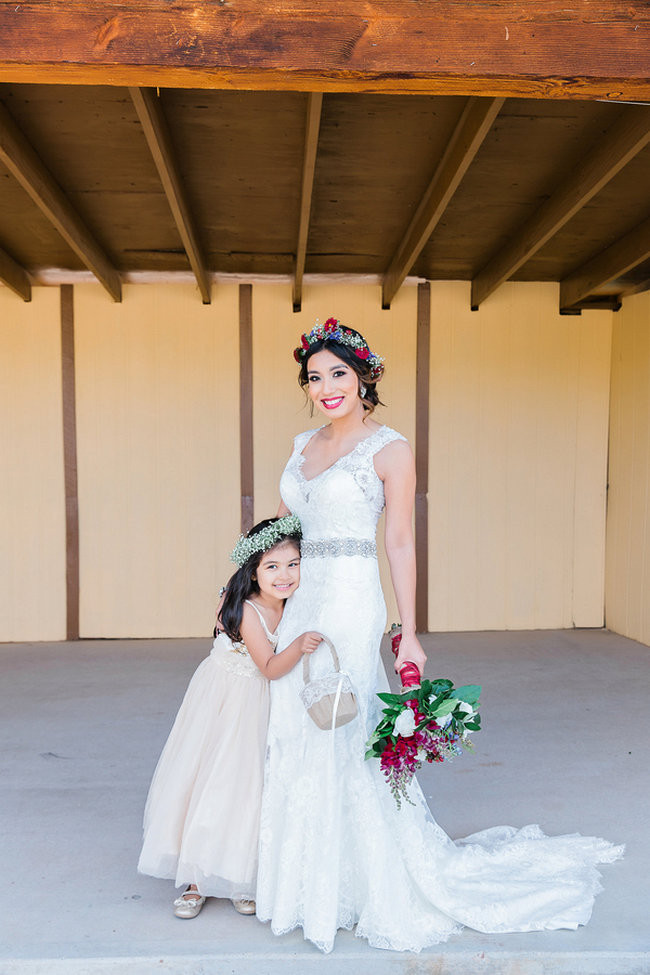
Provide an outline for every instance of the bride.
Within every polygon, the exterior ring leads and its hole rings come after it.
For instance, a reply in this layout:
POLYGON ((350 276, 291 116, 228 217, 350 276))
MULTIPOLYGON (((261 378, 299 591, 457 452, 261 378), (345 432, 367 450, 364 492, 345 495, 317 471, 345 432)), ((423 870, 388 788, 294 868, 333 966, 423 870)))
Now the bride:
MULTIPOLYGON (((299 696, 304 683, 302 668, 296 668, 272 685, 266 777, 262 809, 256 913, 279 935, 301 925, 305 936, 325 952, 332 949, 337 928, 353 928, 374 947, 415 951, 444 941, 464 926, 493 933, 578 927, 588 921, 600 883, 595 863, 615 861, 624 850, 600 839, 576 835, 547 838, 538 827, 493 827, 454 843, 436 823, 415 780, 409 791, 413 804, 397 809, 377 762, 364 760, 365 742, 378 722, 381 705, 375 693, 389 688, 378 651, 387 616, 377 566, 375 535, 378 518, 386 507, 385 544, 403 632, 396 670, 411 660, 423 671, 425 656, 414 630, 415 561, 412 528, 415 473, 413 454, 403 436, 372 419, 383 362, 356 331, 330 319, 304 336, 294 354, 300 365, 299 381, 327 424, 296 437, 293 452, 282 476, 280 516, 290 511, 300 517, 303 532, 300 588, 287 602, 280 630, 279 651, 308 628, 330 638, 355 689, 360 714, 334 731, 323 731, 311 720, 299 696)), ((331 672, 332 659, 324 643, 312 657, 311 678, 331 672)))

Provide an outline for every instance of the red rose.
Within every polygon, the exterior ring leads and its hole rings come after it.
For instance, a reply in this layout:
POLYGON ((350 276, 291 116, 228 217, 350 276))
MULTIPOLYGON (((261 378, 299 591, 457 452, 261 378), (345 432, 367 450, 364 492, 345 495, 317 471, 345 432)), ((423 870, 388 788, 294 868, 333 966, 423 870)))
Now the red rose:
POLYGON ((301 354, 301 349, 297 348, 293 351, 294 358, 300 365, 302 357, 301 354))
POLYGON ((302 348, 306 350, 309 348, 309 343, 307 338, 305 334, 303 334, 301 338, 301 340, 302 348))
POLYGON ((366 360, 368 359, 370 353, 368 347, 356 349, 354 351, 359 358, 366 360))
POLYGON ((334 318, 330 318, 324 323, 324 328, 331 330, 335 328, 338 324, 338 320, 334 318))

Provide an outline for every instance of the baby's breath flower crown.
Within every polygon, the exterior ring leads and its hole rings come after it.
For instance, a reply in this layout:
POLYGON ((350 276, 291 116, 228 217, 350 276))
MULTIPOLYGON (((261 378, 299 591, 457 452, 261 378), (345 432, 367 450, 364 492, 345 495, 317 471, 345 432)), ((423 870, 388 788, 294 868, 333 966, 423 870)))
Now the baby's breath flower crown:
POLYGON ((384 370, 384 359, 371 351, 363 338, 350 329, 343 326, 338 319, 328 318, 323 325, 317 319, 315 326, 312 331, 301 336, 301 344, 294 351, 294 357, 300 365, 312 344, 329 339, 350 347, 357 357, 367 362, 370 369, 371 381, 376 383, 382 377, 384 370))
POLYGON ((244 565, 254 553, 267 551, 272 548, 287 535, 302 535, 300 519, 295 515, 290 514, 284 516, 250 536, 241 535, 230 556, 231 561, 240 567, 244 565))

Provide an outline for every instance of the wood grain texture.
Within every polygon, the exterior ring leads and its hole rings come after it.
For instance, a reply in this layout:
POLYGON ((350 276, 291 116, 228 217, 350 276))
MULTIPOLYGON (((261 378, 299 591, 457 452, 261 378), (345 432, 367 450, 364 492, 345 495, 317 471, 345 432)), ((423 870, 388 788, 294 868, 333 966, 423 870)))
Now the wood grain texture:
POLYGON ((60 295, 63 431, 66 551, 66 640, 76 640, 80 637, 79 618, 80 592, 78 491, 77 464, 76 404, 74 313, 74 291, 72 285, 61 285, 60 295))
POLYGON ((560 285, 560 308, 564 310, 576 305, 603 285, 623 275, 628 271, 650 258, 650 218, 644 221, 620 239, 562 281, 560 285))
POLYGON ((36 0, 18 4, 1 0, 0 5, 0 80, 190 87, 278 88, 297 90, 367 90, 393 92, 424 91, 449 94, 522 95, 561 97, 645 98, 650 92, 650 15, 646 3, 634 6, 615 0, 578 0, 568 8, 561 0, 477 0, 471 3, 449 0, 418 4, 409 0, 343 0, 326 6, 316 0, 227 0, 208 0, 180 6, 163 0, 116 0, 90 3, 80 0, 36 0))
POLYGON ((30 281, 24 268, 13 259, 7 252, 0 248, 0 281, 8 287, 25 301, 31 301, 31 286, 30 281))
POLYGON ((512 237, 503 249, 494 256, 472 282, 471 306, 476 309, 499 285, 509 278, 538 251, 581 209, 641 151, 650 143, 650 107, 634 107, 625 109, 603 138, 587 153, 583 162, 571 170, 550 196, 524 225, 512 237))
POLYGON ((315 171, 323 97, 322 93, 310 93, 307 105, 305 140, 301 192, 300 216, 297 243, 292 301, 294 313, 300 311, 302 296, 302 283, 305 266, 315 171))
POLYGON ((387 308, 425 246, 484 140, 505 100, 470 98, 462 111, 458 122, 422 199, 393 257, 384 277, 382 293, 382 306, 387 308))
POLYGON ((416 628, 418 632, 428 632, 429 546, 428 492, 429 488, 429 410, 430 352, 430 311, 431 307, 430 284, 426 282, 418 285, 417 314, 416 407, 416 430, 415 449, 416 471, 415 520, 415 539, 417 576, 416 589, 416 628))
POLYGON ((239 289, 239 345, 240 367, 240 478, 241 504, 241 532, 245 533, 254 525, 254 461, 253 438, 253 342, 252 319, 252 284, 240 284, 239 289))
POLYGON ((121 286, 119 276, 100 246, 32 146, 18 127, 5 107, 0 102, 0 159, 52 224, 89 269, 93 272, 115 301, 121 301, 121 286))
POLYGON ((170 133, 159 97, 153 89, 134 87, 130 87, 129 91, 162 184, 180 236, 199 288, 204 304, 210 304, 211 296, 211 286, 205 260, 178 167, 170 133))

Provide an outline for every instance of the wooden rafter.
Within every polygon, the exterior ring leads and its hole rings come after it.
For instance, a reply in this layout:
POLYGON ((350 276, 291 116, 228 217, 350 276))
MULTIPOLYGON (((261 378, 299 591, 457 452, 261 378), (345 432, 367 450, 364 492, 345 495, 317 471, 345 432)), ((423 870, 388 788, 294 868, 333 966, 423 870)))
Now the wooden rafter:
POLYGON ((42 212, 80 258, 88 269, 93 273, 115 301, 121 301, 121 285, 118 273, 63 191, 19 128, 4 106, 0 103, 0 159, 26 191, 42 212))
POLYGON ((648 291, 650 291, 650 278, 644 278, 646 279, 631 283, 623 287, 619 291, 619 297, 624 297, 648 291))
POLYGON ((383 280, 382 305, 387 308, 427 242, 490 129, 504 102, 502 98, 491 99, 469 98, 466 104, 452 136, 413 218, 389 265, 383 280))
POLYGON ((301 310, 303 276, 304 272, 307 246, 317 152, 323 97, 322 93, 310 93, 308 97, 303 162, 300 214, 293 287, 293 309, 296 313, 301 310))
POLYGON ((156 92, 150 88, 131 87, 129 91, 141 124, 175 222, 190 264, 195 276, 204 304, 209 304, 211 299, 211 289, 209 276, 187 200, 184 186, 177 165, 169 129, 156 92))
POLYGON ((650 218, 648 218, 623 237, 597 255, 562 281, 560 287, 560 308, 564 310, 569 309, 593 293, 597 288, 619 277, 650 258, 650 218))
POLYGON ((31 284, 25 269, 12 258, 7 252, 0 248, 0 282, 8 287, 26 301, 31 301, 31 284))
POLYGON ((507 280, 538 251, 643 148, 650 142, 650 108, 640 106, 625 109, 618 120, 578 166, 574 168, 565 180, 514 235, 506 246, 494 256, 472 282, 471 304, 475 309, 502 283, 507 280))
POLYGON ((410 0, 341 0, 328 5, 311 0, 276 0, 271 5, 257 0, 199 1, 183 4, 160 0, 65 0, 44 0, 28 3, 0 0, 0 81, 257 89, 371 91, 503 96, 609 98, 646 101, 650 93, 650 16, 647 5, 599 0, 583 0, 570 6, 563 0, 531 0, 515 4, 507 0, 438 0, 434 3, 414 3, 410 0))

